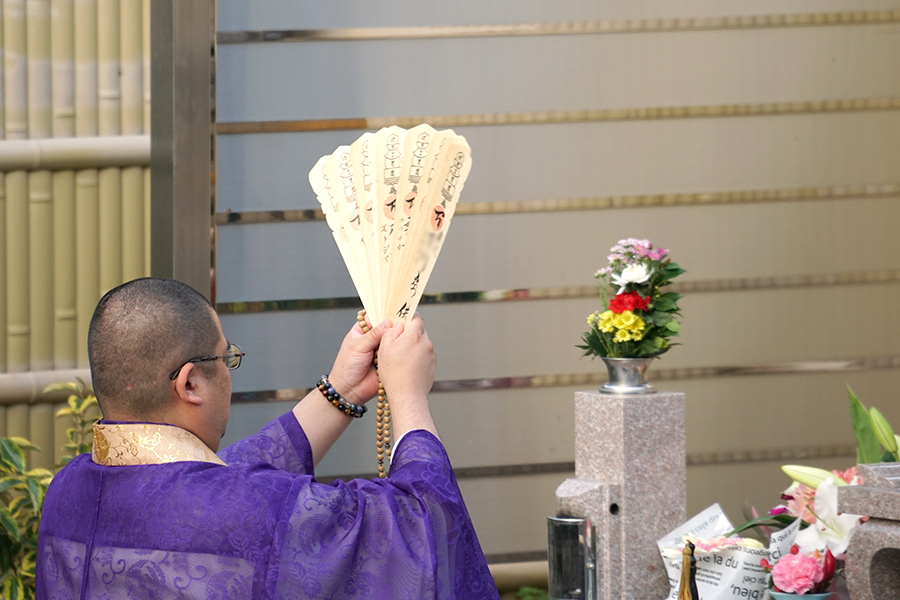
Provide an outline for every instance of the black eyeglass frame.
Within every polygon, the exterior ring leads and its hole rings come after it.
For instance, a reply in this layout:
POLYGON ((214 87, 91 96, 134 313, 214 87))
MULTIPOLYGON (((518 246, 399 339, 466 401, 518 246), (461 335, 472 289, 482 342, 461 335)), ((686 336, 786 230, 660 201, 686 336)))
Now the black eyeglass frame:
POLYGON ((169 376, 169 380, 175 380, 180 372, 187 364, 211 361, 222 359, 229 370, 233 370, 239 368, 242 361, 242 357, 246 355, 237 344, 229 344, 227 354, 216 356, 206 356, 194 358, 187 361, 175 370, 169 376))

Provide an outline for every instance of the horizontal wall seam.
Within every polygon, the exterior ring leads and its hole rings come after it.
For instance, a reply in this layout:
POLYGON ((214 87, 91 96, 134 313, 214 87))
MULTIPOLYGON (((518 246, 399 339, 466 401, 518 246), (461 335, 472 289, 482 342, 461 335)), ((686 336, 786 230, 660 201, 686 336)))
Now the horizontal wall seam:
MULTIPOLYGON (((654 369, 653 381, 695 380, 730 377, 820 374, 882 370, 900 368, 900 356, 876 356, 870 357, 807 361, 797 361, 758 365, 690 367, 654 369)), ((598 386, 607 380, 606 376, 599 372, 559 374, 434 381, 432 392, 465 392, 510 389, 583 386, 598 386)), ((0 373, 0 405, 16 404, 24 401, 33 404, 58 402, 65 397, 59 394, 43 395, 43 388, 54 383, 71 382, 79 378, 90 384, 90 371, 86 369, 12 373, 0 373)), ((232 403, 253 403, 299 401, 308 394, 311 388, 294 388, 290 389, 233 392, 232 403)))
MULTIPOLYGON (((669 368, 653 369, 653 382, 711 379, 730 377, 823 374, 869 371, 900 368, 900 356, 877 356, 858 358, 786 362, 773 364, 669 368)), ((556 374, 435 381, 431 392, 466 392, 513 389, 584 386, 598 386, 607 381, 607 376, 599 372, 556 374)), ((236 392, 232 394, 232 403, 247 403, 299 401, 309 393, 309 388, 236 392)))
MULTIPOLYGON (((855 286, 870 284, 900 284, 900 269, 872 271, 854 271, 842 273, 809 274, 687 281, 673 283, 669 290, 684 294, 778 290, 815 287, 855 286)), ((435 293, 423 294, 421 305, 547 300, 567 300, 597 297, 597 285, 568 286, 435 293)), ((220 315, 233 314, 344 309, 358 309, 362 306, 358 296, 346 297, 250 301, 224 302, 216 304, 217 311, 220 315)))
POLYGON ((806 13, 638 19, 607 21, 592 21, 482 25, 388 27, 376 28, 344 28, 280 30, 245 30, 217 32, 217 43, 225 45, 229 44, 344 41, 409 40, 459 38, 577 35, 677 32, 721 30, 843 26, 852 25, 878 25, 900 22, 900 10, 806 13))
POLYGON ((20 170, 51 170, 97 168, 135 166, 150 166, 150 135, 137 135, 135 136, 114 136, 34 139, 24 140, 0 140, 0 172, 20 170))
MULTIPOLYGON (((536 200, 486 202, 460 202, 455 210, 457 215, 506 214, 637 208, 742 204, 851 199, 874 199, 900 196, 900 183, 874 184, 729 191, 713 192, 673 193, 540 199, 536 200)), ((325 221, 324 213, 319 209, 295 209, 297 210, 231 211, 216 213, 217 225, 230 225, 325 221)))
MULTIPOLYGON (((848 457, 856 457, 856 444, 832 444, 824 445, 778 448, 767 447, 746 449, 720 450, 701 452, 687 452, 686 463, 688 467, 714 466, 768 462, 778 462, 848 457)), ((562 462, 496 465, 454 468, 457 479, 475 479, 552 474, 575 473, 575 462, 562 462)), ((340 479, 345 480, 357 478, 368 479, 376 477, 376 473, 362 473, 358 474, 345 474, 328 477, 318 477, 319 482, 328 483, 340 479)))
POLYGON ((607 109, 540 111, 512 113, 494 113, 447 115, 431 115, 330 119, 254 121, 216 122, 216 133, 221 135, 284 133, 377 129, 394 125, 405 128, 411 128, 425 122, 438 129, 481 126, 562 124, 681 119, 831 114, 853 112, 887 111, 900 109, 900 97, 869 98, 740 104, 613 108, 607 109))

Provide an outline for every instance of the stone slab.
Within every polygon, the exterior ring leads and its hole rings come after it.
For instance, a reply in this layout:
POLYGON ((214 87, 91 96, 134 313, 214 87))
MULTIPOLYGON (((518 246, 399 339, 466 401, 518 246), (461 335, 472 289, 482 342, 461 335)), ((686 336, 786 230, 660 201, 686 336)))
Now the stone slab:
POLYGON ((848 591, 852 600, 884 600, 900 598, 900 522, 877 519, 869 519, 855 531, 847 552, 846 570, 848 591))
POLYGON ((896 490, 862 485, 844 487, 838 488, 838 504, 840 512, 894 521, 900 521, 900 493, 896 490))

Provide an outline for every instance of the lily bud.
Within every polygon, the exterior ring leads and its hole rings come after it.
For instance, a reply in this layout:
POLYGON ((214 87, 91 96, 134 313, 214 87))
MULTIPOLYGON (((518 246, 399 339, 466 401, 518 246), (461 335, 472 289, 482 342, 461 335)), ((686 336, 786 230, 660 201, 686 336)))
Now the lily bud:
POLYGON ((888 451, 896 455, 898 448, 897 440, 890 425, 881 413, 874 407, 870 407, 869 413, 875 436, 879 443, 888 451))
POLYGON ((793 465, 785 465, 781 467, 784 473, 793 480, 799 483, 815 489, 826 479, 832 479, 835 485, 838 487, 849 485, 829 471, 823 469, 812 467, 793 465))

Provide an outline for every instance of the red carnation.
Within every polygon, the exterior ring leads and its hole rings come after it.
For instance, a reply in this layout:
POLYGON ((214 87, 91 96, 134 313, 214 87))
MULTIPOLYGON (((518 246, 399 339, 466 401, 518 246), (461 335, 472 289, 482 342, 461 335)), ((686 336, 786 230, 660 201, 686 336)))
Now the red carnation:
POLYGON ((617 294, 610 302, 609 309, 615 313, 621 313, 626 311, 643 310, 647 308, 650 302, 650 296, 643 298, 636 292, 617 294))

